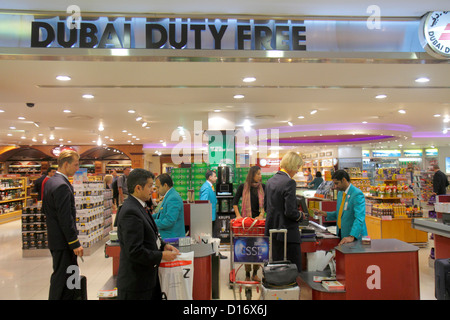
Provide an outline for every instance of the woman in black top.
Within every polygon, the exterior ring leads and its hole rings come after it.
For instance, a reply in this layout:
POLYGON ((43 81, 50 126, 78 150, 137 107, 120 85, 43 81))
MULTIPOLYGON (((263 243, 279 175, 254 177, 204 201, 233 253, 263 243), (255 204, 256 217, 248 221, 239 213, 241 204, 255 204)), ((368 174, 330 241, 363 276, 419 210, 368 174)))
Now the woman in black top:
MULTIPOLYGON (((236 218, 247 217, 251 217, 257 219, 264 219, 265 214, 264 209, 264 195, 265 185, 261 183, 262 177, 261 172, 261 168, 257 166, 250 167, 245 183, 240 185, 237 190, 233 200, 233 206, 236 218), (239 211, 239 202, 242 197, 241 211, 239 211)), ((255 264, 253 267, 253 273, 252 280, 256 281, 260 281, 257 275, 259 265, 255 264)), ((251 264, 245 264, 246 274, 246 281, 250 280, 251 264)))

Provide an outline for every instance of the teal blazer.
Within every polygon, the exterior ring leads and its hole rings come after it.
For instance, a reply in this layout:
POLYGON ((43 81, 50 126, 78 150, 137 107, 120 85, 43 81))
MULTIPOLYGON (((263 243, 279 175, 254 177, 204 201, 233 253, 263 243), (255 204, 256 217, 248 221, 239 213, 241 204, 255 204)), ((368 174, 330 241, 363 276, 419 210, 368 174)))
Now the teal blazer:
MULTIPOLYGON (((345 202, 341 219, 341 238, 352 236, 360 240, 362 237, 367 235, 367 229, 365 221, 365 197, 361 190, 350 184, 349 192, 346 196, 346 205, 345 202)), ((326 220, 337 220, 342 198, 343 191, 339 191, 337 197, 337 202, 336 211, 328 212, 326 220)))
POLYGON ((183 237, 185 236, 184 211, 183 201, 181 197, 177 191, 173 187, 169 190, 168 190, 159 208, 158 212, 154 213, 153 217, 160 233, 163 239, 183 237))
POLYGON ((212 206, 212 221, 216 221, 216 211, 217 199, 215 191, 212 188, 209 182, 207 180, 202 186, 200 190, 200 200, 209 200, 212 206))

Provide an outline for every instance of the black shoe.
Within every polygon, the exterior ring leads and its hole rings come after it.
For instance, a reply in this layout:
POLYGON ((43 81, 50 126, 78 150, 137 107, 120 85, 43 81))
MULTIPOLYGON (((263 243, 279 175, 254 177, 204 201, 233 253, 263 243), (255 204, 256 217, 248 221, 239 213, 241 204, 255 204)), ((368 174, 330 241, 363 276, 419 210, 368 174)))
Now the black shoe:
POLYGON ((220 259, 226 259, 229 257, 222 255, 220 252, 219 255, 220 259))

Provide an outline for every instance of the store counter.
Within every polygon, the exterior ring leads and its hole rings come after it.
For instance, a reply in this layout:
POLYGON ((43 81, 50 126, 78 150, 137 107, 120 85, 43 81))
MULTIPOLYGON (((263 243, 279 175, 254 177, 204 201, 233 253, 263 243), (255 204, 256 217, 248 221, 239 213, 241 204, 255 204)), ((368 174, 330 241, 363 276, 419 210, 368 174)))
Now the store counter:
MULTIPOLYGON (((210 300, 212 297, 212 256, 214 252, 212 248, 212 244, 192 244, 194 245, 178 247, 181 252, 194 252, 194 268, 193 291, 193 300, 210 300)), ((108 241, 105 245, 105 257, 111 257, 113 260, 113 274, 112 279, 116 279, 118 272, 120 260, 120 247, 118 242, 108 241)), ((112 289, 106 286, 102 290, 112 289)))
POLYGON ((330 274, 313 272, 301 272, 300 281, 305 291, 302 297, 317 300, 416 300, 420 298, 418 252, 419 248, 396 239, 377 239, 366 245, 359 241, 337 246, 335 250, 336 272, 336 280, 344 285, 344 291, 328 291, 319 284, 312 281, 314 275, 330 276, 330 274), (304 296, 309 292, 309 297, 304 296))
POLYGON ((434 235, 435 259, 441 259, 450 258, 450 225, 442 223, 442 219, 424 218, 414 218, 412 221, 412 227, 415 229, 435 234, 434 235))

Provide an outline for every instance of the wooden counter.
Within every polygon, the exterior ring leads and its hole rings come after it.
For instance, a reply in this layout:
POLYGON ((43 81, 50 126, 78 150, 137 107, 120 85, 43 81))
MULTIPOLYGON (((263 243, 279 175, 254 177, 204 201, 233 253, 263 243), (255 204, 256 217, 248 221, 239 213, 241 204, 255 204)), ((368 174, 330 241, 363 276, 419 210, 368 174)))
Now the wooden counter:
POLYGON ((378 217, 366 215, 366 223, 368 234, 371 239, 397 239, 405 242, 412 243, 426 243, 428 240, 428 234, 422 231, 414 229, 412 226, 412 218, 392 218, 392 220, 384 220, 378 217))

